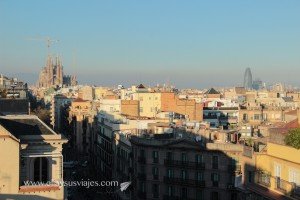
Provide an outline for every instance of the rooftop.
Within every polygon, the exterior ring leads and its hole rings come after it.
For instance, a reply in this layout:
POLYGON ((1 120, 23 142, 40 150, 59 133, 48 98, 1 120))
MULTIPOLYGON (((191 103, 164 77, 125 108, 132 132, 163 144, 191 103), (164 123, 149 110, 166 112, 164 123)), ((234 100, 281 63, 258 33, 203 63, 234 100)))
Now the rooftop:
POLYGON ((7 116, 1 116, 0 119, 0 124, 8 131, 16 137, 18 138, 19 136, 28 135, 56 135, 56 133, 52 130, 36 116, 32 115, 11 115, 7 116))
POLYGON ((204 93, 205 94, 220 94, 220 92, 219 92, 213 88, 211 88, 204 93))
POLYGON ((87 102, 89 100, 84 100, 80 98, 75 99, 73 102, 87 102))
POLYGON ((145 89, 145 86, 143 84, 139 84, 136 88, 143 89, 145 89))

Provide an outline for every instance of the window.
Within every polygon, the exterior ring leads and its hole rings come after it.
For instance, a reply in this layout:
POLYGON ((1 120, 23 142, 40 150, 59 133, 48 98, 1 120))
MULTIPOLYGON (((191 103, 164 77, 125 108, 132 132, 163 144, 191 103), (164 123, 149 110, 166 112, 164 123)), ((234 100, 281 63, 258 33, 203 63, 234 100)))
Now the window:
POLYGON ((254 120, 260 120, 260 114, 254 114, 254 120))
POLYGON ((170 196, 174 196, 174 187, 172 186, 167 186, 167 196, 172 197, 170 196))
POLYGON ((186 153, 182 153, 181 156, 181 161, 183 162, 187 162, 187 154, 186 153))
POLYGON ((143 112, 143 107, 140 107, 140 112, 143 112))
POLYGON ((274 167, 275 173, 275 177, 281 177, 281 166, 277 164, 275 164, 274 167))
POLYGON ((211 200, 219 200, 219 193, 217 192, 211 192, 211 200))
POLYGON ((212 159, 212 168, 214 169, 218 169, 218 156, 213 156, 212 159))
POLYGON ((196 172, 196 180, 199 181, 203 181, 204 179, 204 177, 203 172, 196 172))
POLYGON ((159 172, 158 168, 157 167, 153 167, 152 169, 153 179, 158 180, 159 172))
POLYGON ((248 171, 248 183, 252 183, 253 177, 253 175, 251 171, 248 171))
POLYGON ((211 179, 213 187, 218 187, 219 185, 220 175, 217 173, 212 173, 211 175, 211 179))
POLYGON ((188 193, 188 192, 187 188, 183 187, 182 189, 181 187, 181 198, 183 199, 187 199, 188 193))
POLYGON ((268 117, 267 113, 264 113, 263 116, 263 120, 266 121, 267 121, 268 117))
POLYGON ((300 175, 299 171, 293 170, 295 169, 290 169, 289 172, 289 182, 294 183, 298 186, 300 186, 300 175))
POLYGON ((146 192, 145 182, 140 182, 140 192, 146 192))
POLYGON ((145 166, 144 165, 140 165, 140 173, 145 174, 145 166))
POLYGON ((48 161, 46 157, 39 157, 35 159, 34 164, 34 181, 37 182, 47 182, 48 180, 48 161))
POLYGON ((204 195, 203 190, 199 190, 199 188, 196 192, 196 200, 204 200, 204 195))
POLYGON ((195 161, 198 165, 199 164, 203 162, 203 155, 196 154, 195 157, 195 161))
POLYGON ((167 169, 167 177, 169 178, 173 178, 174 176, 174 171, 171 169, 167 169))
POLYGON ((145 156, 145 151, 146 150, 142 149, 140 151, 140 157, 144 158, 145 156))
POLYGON ((188 179, 187 178, 187 171, 185 170, 181 170, 181 178, 184 180, 188 179))
POLYGON ((173 153, 171 152, 167 152, 166 158, 167 157, 166 159, 169 160, 173 160, 173 153))
POLYGON ((159 198, 159 188, 158 184, 153 184, 152 187, 153 198, 159 198))
POLYGON ((153 151, 152 154, 153 159, 153 163, 158 163, 158 151, 153 151))
POLYGON ((243 120, 246 121, 248 120, 248 116, 245 112, 243 115, 243 120))

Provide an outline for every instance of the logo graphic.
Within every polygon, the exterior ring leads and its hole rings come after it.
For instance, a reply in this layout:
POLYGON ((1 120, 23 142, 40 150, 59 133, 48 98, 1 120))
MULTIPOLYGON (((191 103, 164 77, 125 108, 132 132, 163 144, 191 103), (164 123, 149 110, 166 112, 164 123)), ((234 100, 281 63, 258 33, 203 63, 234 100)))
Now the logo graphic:
POLYGON ((125 183, 121 183, 120 186, 120 190, 123 192, 124 191, 130 186, 131 182, 123 182, 125 183))

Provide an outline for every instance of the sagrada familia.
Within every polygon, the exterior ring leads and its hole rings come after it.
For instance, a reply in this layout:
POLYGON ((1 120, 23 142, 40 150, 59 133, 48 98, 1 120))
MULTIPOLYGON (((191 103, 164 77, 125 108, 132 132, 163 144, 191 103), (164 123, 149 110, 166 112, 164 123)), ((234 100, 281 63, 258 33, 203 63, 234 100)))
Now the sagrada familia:
POLYGON ((48 55, 46 63, 46 65, 42 70, 40 73, 38 83, 38 87, 43 87, 48 88, 48 87, 67 86, 72 86, 77 85, 77 83, 76 76, 64 75, 63 72, 63 68, 61 60, 59 56, 53 57, 49 55, 48 55))

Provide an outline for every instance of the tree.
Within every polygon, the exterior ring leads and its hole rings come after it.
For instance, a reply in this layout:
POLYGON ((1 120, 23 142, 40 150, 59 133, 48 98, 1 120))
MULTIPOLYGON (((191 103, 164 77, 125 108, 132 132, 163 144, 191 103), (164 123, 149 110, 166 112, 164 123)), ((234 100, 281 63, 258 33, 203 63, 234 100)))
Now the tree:
POLYGON ((245 142, 247 146, 253 147, 254 143, 253 139, 252 138, 248 138, 248 140, 247 138, 245 142))
POLYGON ((37 116, 48 125, 50 125, 51 120, 50 117, 50 111, 46 109, 41 107, 42 106, 39 106, 31 113, 37 116))
POLYGON ((291 146, 297 149, 300 149, 300 128, 295 128, 297 129, 293 129, 289 130, 289 131, 286 137, 285 138, 285 144, 289 146, 291 146))
POLYGON ((6 89, 2 89, 1 91, 0 89, 0 98, 6 98, 7 96, 7 90, 6 89))

